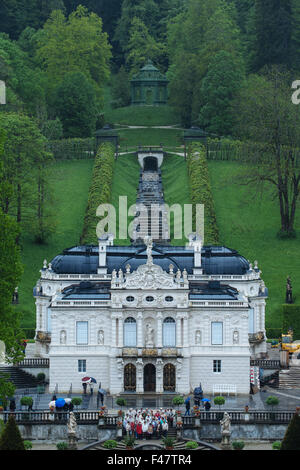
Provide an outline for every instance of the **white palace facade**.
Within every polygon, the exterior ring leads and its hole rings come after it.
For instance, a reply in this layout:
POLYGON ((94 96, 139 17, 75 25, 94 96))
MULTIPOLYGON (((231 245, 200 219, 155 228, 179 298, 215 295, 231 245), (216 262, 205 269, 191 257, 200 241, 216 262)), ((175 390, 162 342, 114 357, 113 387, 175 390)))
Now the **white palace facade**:
POLYGON ((250 389, 250 360, 266 356, 265 311, 267 292, 256 262, 252 265, 235 251, 224 247, 204 246, 198 237, 190 237, 189 246, 181 247, 155 243, 149 237, 144 243, 127 246, 115 246, 111 235, 99 240, 99 246, 80 246, 66 250, 49 264, 45 260, 40 278, 34 290, 36 302, 36 357, 49 357, 50 367, 49 372, 50 390, 68 391, 71 385, 74 392, 82 392, 82 377, 93 376, 112 395, 129 392, 144 393, 148 392, 155 393, 173 392, 181 394, 188 394, 201 383, 204 393, 212 393, 216 384, 233 386, 238 394, 248 394, 250 389))

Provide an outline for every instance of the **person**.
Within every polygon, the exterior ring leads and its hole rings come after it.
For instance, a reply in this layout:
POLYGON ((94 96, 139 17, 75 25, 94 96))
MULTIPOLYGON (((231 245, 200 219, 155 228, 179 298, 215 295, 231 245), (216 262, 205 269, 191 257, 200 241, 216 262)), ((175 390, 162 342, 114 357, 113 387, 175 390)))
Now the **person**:
POLYGON ((90 383, 90 394, 92 397, 93 393, 93 383, 90 383))
POLYGON ((98 394, 97 400, 98 402, 98 406, 100 401, 101 402, 101 406, 103 406, 104 400, 104 395, 101 390, 102 390, 101 388, 101 384, 99 385, 98 394))
POLYGON ((137 439, 140 440, 142 439, 142 434, 143 432, 142 427, 142 423, 139 421, 136 426, 136 429, 137 439))
POLYGON ((162 431, 163 437, 165 437, 166 439, 168 431, 169 428, 167 420, 164 420, 162 424, 162 431))
POLYGON ((206 411, 209 411, 211 407, 211 405, 209 401, 207 401, 204 403, 204 407, 206 411))
POLYGON ((150 420, 148 427, 147 433, 149 441, 150 440, 151 440, 153 432, 153 428, 152 423, 150 420))
POLYGON ((85 382, 81 385, 83 386, 83 392, 85 396, 87 392, 87 384, 85 382))
POLYGON ((188 397, 185 401, 186 410, 185 415, 186 417, 186 415, 190 416, 190 397, 188 397))
POLYGON ((14 399, 11 399, 10 402, 9 408, 12 413, 14 413, 16 409, 16 404, 14 399))

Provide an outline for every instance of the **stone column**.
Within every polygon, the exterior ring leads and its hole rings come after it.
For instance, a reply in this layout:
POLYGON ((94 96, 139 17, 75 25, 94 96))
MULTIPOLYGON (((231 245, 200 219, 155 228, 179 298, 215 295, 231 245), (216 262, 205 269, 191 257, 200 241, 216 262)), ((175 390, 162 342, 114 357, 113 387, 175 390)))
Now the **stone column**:
POLYGON ((157 315, 157 348, 162 348, 163 346, 163 340, 162 323, 162 319, 163 317, 161 312, 158 312, 157 315))
POLYGON ((176 319, 176 346, 179 347, 177 348, 182 347, 182 334, 181 325, 181 321, 183 317, 182 314, 177 314, 176 319))
POLYGON ((118 317, 119 322, 118 323, 118 332, 119 330, 118 337, 118 347, 123 348, 123 318, 122 314, 119 314, 118 317))
POLYGON ((143 314, 142 312, 138 312, 137 319, 137 347, 139 348, 143 348, 143 314))
POLYGON ((186 312, 183 317, 183 336, 183 345, 184 347, 188 347, 189 346, 189 342, 188 340, 189 336, 188 329, 188 315, 186 312))
POLYGON ((136 361, 136 371, 137 375, 136 376, 136 393, 143 393, 144 391, 144 381, 143 370, 144 366, 143 361, 141 358, 136 361))
POLYGON ((112 314, 111 321, 111 346, 112 348, 116 348, 117 347, 116 342, 117 341, 116 326, 117 315, 116 314, 112 314))
POLYGON ((158 358, 156 362, 156 392, 159 393, 163 393, 163 360, 158 358))

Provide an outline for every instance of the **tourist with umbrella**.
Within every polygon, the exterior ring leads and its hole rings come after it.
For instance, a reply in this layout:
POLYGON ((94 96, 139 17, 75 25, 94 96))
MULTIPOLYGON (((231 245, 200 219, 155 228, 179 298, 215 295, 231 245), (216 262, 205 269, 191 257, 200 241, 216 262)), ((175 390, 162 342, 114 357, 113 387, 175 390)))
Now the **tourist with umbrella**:
POLYGON ((210 411, 211 406, 210 401, 211 400, 207 398, 203 398, 202 401, 204 403, 204 407, 206 411, 210 411))
POLYGON ((185 415, 186 417, 186 415, 190 416, 190 405, 191 407, 190 402, 191 398, 189 397, 187 397, 185 401, 186 410, 185 415))

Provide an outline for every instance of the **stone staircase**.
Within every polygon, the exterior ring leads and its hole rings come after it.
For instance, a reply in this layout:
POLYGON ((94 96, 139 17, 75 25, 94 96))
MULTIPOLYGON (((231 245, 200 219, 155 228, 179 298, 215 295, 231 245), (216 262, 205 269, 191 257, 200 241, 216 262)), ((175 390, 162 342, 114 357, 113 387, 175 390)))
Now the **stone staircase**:
POLYGON ((14 384, 16 388, 16 389, 35 388, 38 384, 38 382, 36 378, 30 374, 17 367, 11 366, 1 366, 0 369, 0 377, 4 374, 8 374, 9 375, 9 379, 8 380, 14 384))
POLYGON ((294 366, 292 364, 288 370, 281 370, 279 374, 279 388, 282 389, 294 389, 299 388, 300 390, 300 366, 294 366))

